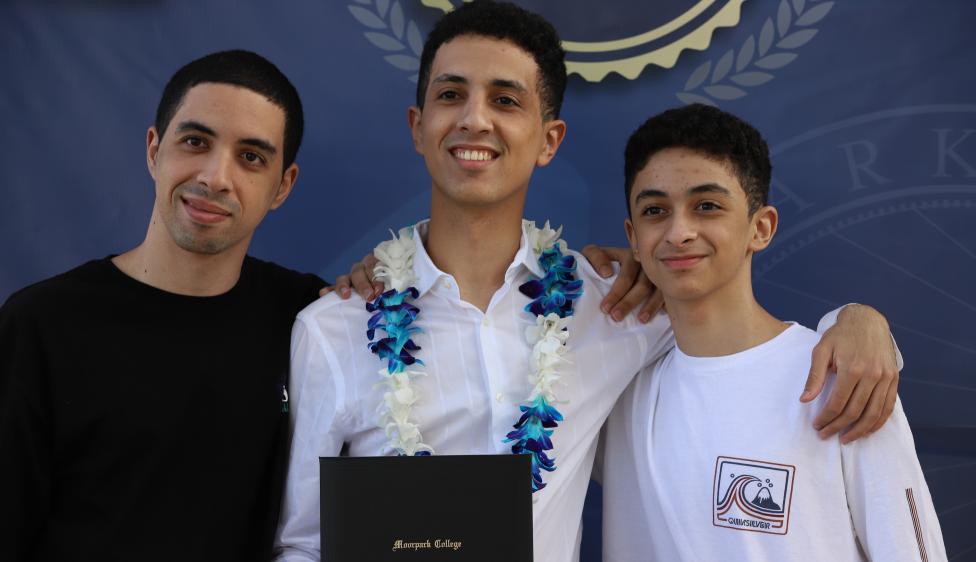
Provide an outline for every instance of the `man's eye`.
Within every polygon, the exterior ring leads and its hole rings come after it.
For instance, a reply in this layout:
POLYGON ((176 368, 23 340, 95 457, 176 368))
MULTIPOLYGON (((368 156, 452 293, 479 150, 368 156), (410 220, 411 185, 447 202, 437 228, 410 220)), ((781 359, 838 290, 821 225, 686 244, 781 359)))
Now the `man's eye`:
POLYGON ((184 138, 183 142, 187 145, 193 148, 200 148, 205 146, 205 142, 202 138, 194 136, 184 138))
POLYGON ((253 152, 245 152, 241 155, 247 162, 252 163, 263 163, 264 159, 258 154, 253 152))
POLYGON ((666 212, 663 208, 655 206, 650 206, 645 208, 642 212, 643 215, 652 216, 658 216, 663 214, 666 212))
POLYGON ((698 206, 700 210, 706 211, 721 210, 720 206, 713 202, 707 201, 701 202, 698 206))
POLYGON ((455 91, 451 90, 447 90, 440 93, 438 96, 439 99, 451 100, 458 99, 460 95, 455 91))
POLYGON ((510 105, 517 106, 518 104, 517 100, 509 96, 501 96, 495 99, 499 104, 504 105, 510 105))

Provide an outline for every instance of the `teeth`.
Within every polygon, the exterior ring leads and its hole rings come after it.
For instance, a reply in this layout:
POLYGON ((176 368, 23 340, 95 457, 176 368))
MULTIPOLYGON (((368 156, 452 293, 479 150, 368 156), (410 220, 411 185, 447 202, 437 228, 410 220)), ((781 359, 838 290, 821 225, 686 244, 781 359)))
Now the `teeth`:
POLYGON ((456 157, 463 160, 476 161, 487 161, 492 159, 492 154, 490 151, 478 150, 472 150, 460 149, 454 151, 455 158, 456 157))

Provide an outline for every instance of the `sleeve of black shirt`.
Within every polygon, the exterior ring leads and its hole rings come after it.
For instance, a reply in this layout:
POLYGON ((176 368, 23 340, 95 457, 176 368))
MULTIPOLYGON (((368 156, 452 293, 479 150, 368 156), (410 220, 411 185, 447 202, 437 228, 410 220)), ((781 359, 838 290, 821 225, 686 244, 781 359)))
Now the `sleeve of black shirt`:
POLYGON ((24 302, 15 295, 0 310, 0 561, 19 561, 28 559, 36 544, 50 511, 52 492, 52 454, 50 410, 46 387, 47 383, 46 363, 37 322, 24 313, 24 302))

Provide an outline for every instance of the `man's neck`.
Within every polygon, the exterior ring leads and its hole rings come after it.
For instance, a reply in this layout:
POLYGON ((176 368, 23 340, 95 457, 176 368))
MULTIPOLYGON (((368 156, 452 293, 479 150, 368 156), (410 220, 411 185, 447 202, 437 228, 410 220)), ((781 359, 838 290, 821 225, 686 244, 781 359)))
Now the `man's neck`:
POLYGON ((187 251, 176 245, 160 221, 154 220, 143 243, 131 250, 114 258, 113 263, 125 274, 143 283, 168 292, 190 296, 214 296, 222 294, 232 289, 239 279, 248 244, 246 240, 237 246, 215 254, 204 254, 187 251))
POLYGON ((425 247, 433 263, 441 270, 453 276, 458 284, 461 298, 485 312, 493 295, 504 282, 505 274, 519 248, 522 234, 522 207, 502 209, 495 208, 482 210, 460 209, 453 206, 438 204, 436 197, 432 205, 431 216, 425 247))
POLYGON ((683 301, 665 298, 666 305, 679 349, 687 355, 702 357, 717 357, 741 352, 771 340, 787 328, 787 324, 775 318, 755 301, 750 282, 743 287, 728 287, 700 299, 689 301, 683 301))

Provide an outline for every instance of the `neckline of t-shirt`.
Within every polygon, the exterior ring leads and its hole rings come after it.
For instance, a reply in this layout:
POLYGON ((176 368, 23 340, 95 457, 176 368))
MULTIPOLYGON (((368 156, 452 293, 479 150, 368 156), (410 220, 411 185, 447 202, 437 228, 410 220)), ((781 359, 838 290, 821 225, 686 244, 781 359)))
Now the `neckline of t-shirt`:
POLYGON ((171 292, 145 283, 125 273, 114 263, 113 259, 118 254, 111 254, 102 260, 110 274, 132 289, 157 298, 167 299, 173 302, 182 302, 195 304, 200 303, 212 303, 217 304, 232 300, 242 289, 243 282, 250 266, 248 256, 244 259, 240 276, 235 284, 227 291, 218 295, 204 296, 185 295, 171 292))
POLYGON ((676 344, 673 353, 674 363, 698 371, 723 371, 735 368, 739 365, 755 362, 756 360, 774 353, 789 341, 800 334, 805 328, 796 322, 788 321, 789 326, 779 334, 767 341, 742 351, 732 354, 720 356, 692 356, 685 354, 676 344))

